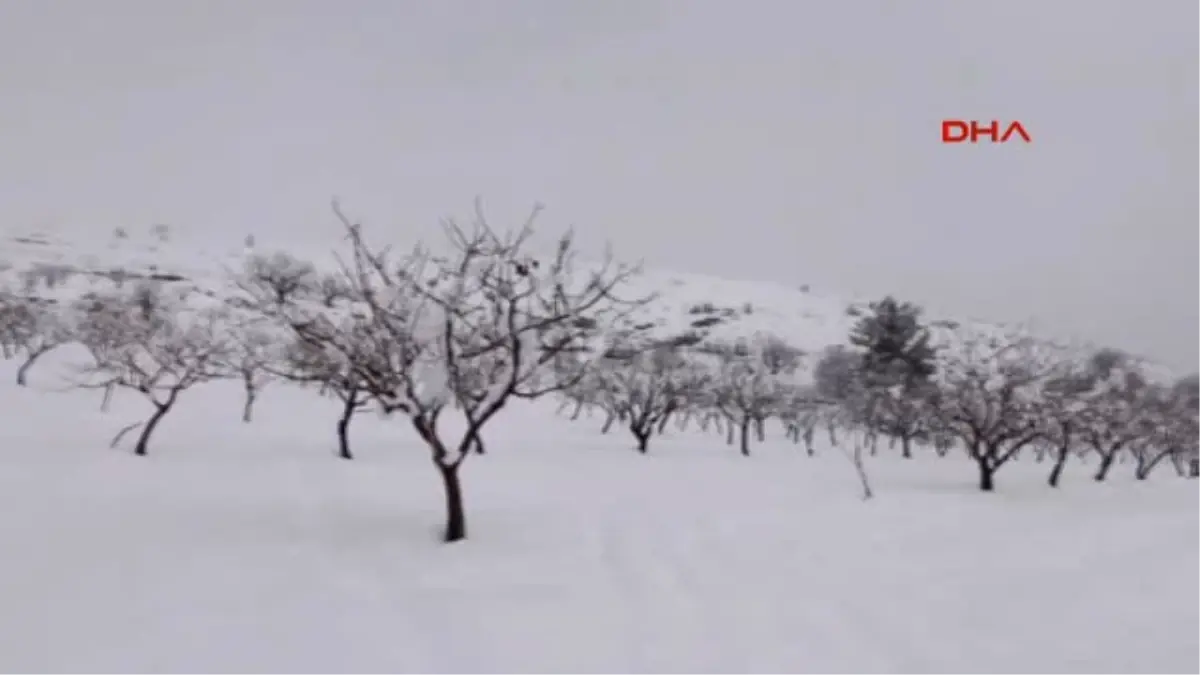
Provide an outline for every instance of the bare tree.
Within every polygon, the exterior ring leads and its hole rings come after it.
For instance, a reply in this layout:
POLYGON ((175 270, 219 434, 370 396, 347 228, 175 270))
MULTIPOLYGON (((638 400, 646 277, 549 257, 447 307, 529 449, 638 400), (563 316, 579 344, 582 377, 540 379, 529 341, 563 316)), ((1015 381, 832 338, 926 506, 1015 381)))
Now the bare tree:
POLYGON ((926 403, 931 397, 931 385, 925 382, 914 382, 910 385, 899 384, 889 387, 868 387, 863 391, 864 403, 863 407, 864 423, 871 432, 885 434, 892 439, 889 448, 898 440, 901 447, 901 456, 906 459, 912 459, 912 442, 928 439, 930 432, 930 415, 926 403))
POLYGON ((996 472, 1016 456, 1019 451, 1044 433, 1040 412, 1041 386, 1061 364, 1061 350, 1027 336, 1013 333, 991 335, 977 334, 959 334, 957 344, 944 345, 939 354, 940 366, 934 377, 937 387, 932 398, 934 422, 940 430, 961 440, 979 471, 979 486, 982 491, 994 491, 996 472))
POLYGON ((555 414, 561 414, 570 407, 571 411, 569 418, 572 421, 578 420, 582 414, 587 413, 590 418, 592 412, 603 407, 600 400, 604 383, 601 368, 596 368, 583 377, 573 386, 559 393, 561 402, 557 409, 555 414))
POLYGON ((228 363, 224 364, 231 377, 236 379, 242 384, 244 396, 243 402, 242 423, 248 423, 252 421, 254 405, 262 389, 272 381, 280 355, 278 346, 279 338, 262 317, 249 317, 232 320, 230 328, 231 338, 228 353, 228 363))
MULTIPOLYGON (((90 354, 94 363, 98 363, 122 344, 129 332, 129 326, 122 323, 114 313, 114 304, 111 298, 88 293, 74 303, 72 310, 75 316, 75 338, 90 354)), ((100 371, 92 371, 86 383, 78 383, 81 387, 91 389, 101 389, 103 393, 100 405, 100 412, 108 412, 112 400, 121 378, 119 374, 109 374, 105 378, 100 371)))
POLYGON ((1104 350, 1091 359, 1097 383, 1095 394, 1090 397, 1085 425, 1080 430, 1083 438, 1100 459, 1094 480, 1104 481, 1118 458, 1135 444, 1148 441, 1147 424, 1152 423, 1150 402, 1153 393, 1138 361, 1113 350, 1104 350))
POLYGON ((353 417, 368 408, 367 394, 362 381, 350 362, 335 352, 319 349, 304 341, 297 340, 286 351, 280 367, 274 372, 284 379, 304 385, 316 385, 321 395, 332 396, 340 402, 340 412, 335 426, 339 459, 350 460, 354 458, 351 448, 349 432, 353 417))
POLYGON ((1200 478, 1200 431, 1196 431, 1200 424, 1200 374, 1193 373, 1177 380, 1172 387, 1175 399, 1180 409, 1180 422, 1181 430, 1190 434, 1185 438, 1181 438, 1182 444, 1177 453, 1173 454, 1171 458, 1177 472, 1181 477, 1200 478))
POLYGON ((816 431, 825 420, 820 407, 814 407, 810 405, 808 399, 813 393, 797 389, 781 408, 778 416, 785 429, 785 436, 795 444, 804 443, 806 454, 811 457, 816 455, 814 443, 816 431))
POLYGON ((1047 379, 1042 389, 1040 417, 1043 425, 1044 435, 1038 442, 1054 453, 1054 461, 1048 479, 1049 487, 1058 487, 1068 458, 1077 451, 1080 444, 1080 431, 1086 424, 1090 396, 1097 385, 1095 372, 1090 369, 1075 369, 1065 364, 1061 372, 1047 379))
POLYGON ((572 235, 562 236, 552 257, 542 261, 527 253, 532 232, 532 217, 514 234, 500 234, 488 225, 477 202, 475 223, 469 229, 447 220, 444 228, 450 247, 450 255, 437 255, 420 245, 398 260, 367 242, 360 227, 334 208, 347 233, 351 255, 340 264, 350 299, 335 303, 335 310, 306 307, 301 303, 277 303, 277 312, 306 344, 346 359, 370 396, 385 412, 405 415, 429 450, 445 491, 446 511, 445 540, 450 543, 467 537, 466 517, 459 470, 478 443, 485 428, 512 398, 535 398, 572 386, 584 372, 589 348, 600 338, 598 327, 618 322, 640 303, 621 303, 613 293, 634 271, 606 260, 590 272, 575 267, 572 235), (457 412, 464 429, 454 437, 440 424, 449 412, 457 412))
POLYGON ((223 376, 221 364, 227 355, 222 311, 196 303, 190 303, 186 293, 170 293, 157 286, 141 285, 127 292, 87 295, 79 301, 81 321, 79 336, 96 360, 80 368, 81 380, 77 385, 86 388, 114 386, 139 392, 153 405, 153 411, 147 419, 122 429, 110 444, 115 447, 124 435, 141 428, 134 450, 135 455, 147 455, 151 436, 164 416, 173 409, 182 393, 196 385, 223 376))
POLYGON ((637 352, 622 358, 607 358, 597 370, 600 381, 599 404, 609 415, 625 422, 636 441, 636 449, 643 454, 648 452, 650 438, 656 433, 662 433, 670 417, 688 407, 703 387, 711 382, 711 376, 680 349, 664 345, 637 352))
POLYGON ((1144 407, 1144 440, 1135 444, 1133 451, 1135 462, 1135 479, 1145 480, 1164 459, 1173 458, 1178 468, 1181 458, 1196 456, 1200 439, 1200 395, 1197 391, 1195 379, 1189 377, 1181 379, 1171 386, 1151 386, 1145 394, 1144 407))
POLYGON ((707 350, 719 359, 719 365, 711 391, 713 406, 727 422, 731 441, 734 428, 738 431, 739 447, 742 456, 750 456, 750 444, 751 432, 755 425, 761 426, 765 420, 778 412, 793 392, 796 384, 794 376, 801 363, 803 353, 775 336, 758 334, 746 340, 740 340, 731 344, 711 344, 707 350))
POLYGON ((283 335, 271 339, 278 360, 257 358, 253 359, 268 375, 305 386, 316 386, 319 394, 336 398, 340 403, 340 413, 336 423, 337 454, 340 459, 354 459, 350 441, 350 428, 353 417, 368 407, 368 395, 362 379, 357 373, 349 355, 299 337, 288 321, 291 307, 303 307, 327 320, 337 321, 336 309, 352 300, 350 285, 341 276, 319 273, 313 265, 281 251, 272 254, 251 256, 243 269, 231 273, 243 294, 230 301, 233 306, 243 312, 264 320, 256 325, 257 334, 270 334, 282 329, 283 335))
POLYGON ((876 398, 865 380, 865 372, 861 365, 862 355, 849 350, 841 345, 833 345, 824 350, 814 370, 814 386, 811 399, 818 402, 820 412, 830 429, 831 441, 853 465, 861 486, 864 500, 873 499, 873 492, 864 461, 863 452, 872 440, 872 406, 876 398), (849 448, 835 438, 833 431, 836 427, 843 429, 850 442, 849 448))
POLYGON ((41 357, 72 339, 72 332, 60 307, 51 299, 21 295, 0 291, 0 350, 6 358, 21 357, 22 361, 17 371, 16 382, 19 386, 27 386, 29 371, 41 357))

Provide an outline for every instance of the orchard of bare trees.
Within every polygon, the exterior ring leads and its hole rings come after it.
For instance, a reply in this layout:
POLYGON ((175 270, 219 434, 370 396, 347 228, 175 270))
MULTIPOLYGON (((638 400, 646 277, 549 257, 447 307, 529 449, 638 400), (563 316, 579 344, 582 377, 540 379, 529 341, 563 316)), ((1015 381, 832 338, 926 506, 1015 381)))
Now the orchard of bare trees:
POLYGON ((690 428, 717 434, 738 454, 752 459, 755 447, 775 434, 811 457, 833 447, 854 468, 865 498, 871 498, 870 458, 890 451, 903 458, 965 459, 981 492, 995 490, 1003 468, 1017 461, 1045 464, 1047 485, 1058 487, 1068 462, 1086 462, 1100 482, 1124 459, 1140 480, 1163 468, 1195 478, 1200 430, 1200 385, 1195 374, 1170 383, 1151 376, 1143 362, 1120 351, 1054 344, 1015 330, 925 324, 919 307, 889 297, 872 304, 842 342, 811 353, 794 347, 785 335, 750 333, 730 340, 699 333, 663 336, 639 320, 658 300, 630 291, 637 268, 609 259, 581 265, 569 232, 558 239, 548 255, 535 255, 533 218, 511 233, 492 229, 479 208, 469 224, 444 223, 444 240, 436 247, 417 246, 398 254, 372 243, 365 230, 334 207, 346 241, 334 267, 324 268, 284 253, 253 255, 242 269, 231 270, 227 293, 206 291, 183 282, 143 279, 92 285, 72 295, 39 292, 29 282, 0 289, 0 351, 19 363, 17 384, 24 386, 39 358, 62 345, 75 344, 88 356, 71 370, 72 387, 93 391, 102 410, 117 391, 143 397, 151 404, 149 417, 118 431, 111 446, 132 435, 135 455, 151 454, 158 423, 189 398, 189 391, 217 379, 239 382, 244 396, 241 423, 252 423, 255 402, 275 386, 298 385, 330 399, 330 454, 352 460, 352 419, 367 408, 406 424, 427 453, 445 498, 445 541, 467 537, 467 515, 460 469, 472 456, 493 450, 486 442, 490 425, 514 399, 556 398, 559 414, 620 438, 636 453, 654 454, 655 438, 690 428))
POLYGON ((1196 476, 1200 391, 1195 374, 1169 383, 1151 381, 1140 360, 1112 349, 1090 350, 1037 339, 1018 330, 945 328, 935 331, 920 322, 920 308, 888 297, 871 305, 871 313, 859 319, 844 344, 832 345, 813 355, 791 348, 778 336, 756 335, 732 344, 703 344, 654 354, 653 359, 600 359, 594 373, 563 393, 564 408, 573 407, 573 419, 589 406, 603 412, 605 433, 616 419, 628 425, 639 450, 646 453, 648 435, 669 431, 668 418, 721 433, 747 457, 754 440, 761 441, 770 420, 792 443, 803 444, 808 455, 815 454, 814 438, 823 435, 851 459, 861 478, 865 497, 872 495, 863 457, 879 454, 881 442, 910 460, 919 449, 944 458, 956 449, 976 467, 980 491, 993 491, 1000 469, 1021 457, 1048 463, 1047 483, 1057 488, 1066 462, 1095 460, 1095 481, 1105 480, 1116 459, 1124 453, 1134 462, 1136 478, 1145 480, 1156 467, 1168 463, 1181 475, 1196 476), (650 409, 656 424, 642 423, 650 409))

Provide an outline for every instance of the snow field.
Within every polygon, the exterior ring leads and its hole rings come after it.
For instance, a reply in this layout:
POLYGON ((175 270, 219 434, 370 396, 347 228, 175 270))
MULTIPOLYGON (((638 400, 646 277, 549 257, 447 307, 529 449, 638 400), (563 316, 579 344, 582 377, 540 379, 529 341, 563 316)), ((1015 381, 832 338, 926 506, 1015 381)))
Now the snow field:
POLYGON ((252 425, 241 425, 237 385, 217 383, 190 390, 164 422, 147 459, 106 447, 113 432, 144 414, 143 403, 123 391, 107 414, 98 412, 99 392, 57 393, 54 364, 38 369, 27 391, 12 386, 11 363, 0 364, 0 671, 581 672, 1196 672, 1200 670, 1197 485, 1164 468, 1141 484, 1119 465, 1107 484, 1091 483, 1087 466, 1071 466, 1060 491, 1044 486, 1049 466, 1023 460, 999 473, 996 494, 977 493, 974 465, 958 457, 901 460, 885 449, 868 463, 878 497, 863 503, 851 464, 830 446, 811 459, 777 433, 746 459, 715 435, 676 431, 656 440, 648 457, 632 452, 632 438, 619 430, 600 436, 599 421, 555 418, 553 402, 512 406, 489 429, 487 456, 469 458, 464 470, 470 539, 447 547, 436 540, 443 513, 441 487, 423 449, 403 420, 359 416, 351 432, 358 460, 334 458, 335 403, 285 385, 266 389, 252 425))

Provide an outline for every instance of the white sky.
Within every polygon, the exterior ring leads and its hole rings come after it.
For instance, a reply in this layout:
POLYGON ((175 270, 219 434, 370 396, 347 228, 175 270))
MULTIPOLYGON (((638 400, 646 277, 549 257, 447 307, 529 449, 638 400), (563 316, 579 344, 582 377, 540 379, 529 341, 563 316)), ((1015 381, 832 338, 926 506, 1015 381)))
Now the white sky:
POLYGON ((1199 339, 1197 5, 1194 0, 1047 0, 992 2, 957 0, 428 1, 384 0, 2 0, 0 4, 0 228, 19 232, 46 225, 83 230, 166 223, 237 243, 251 231, 262 241, 319 242, 338 235, 327 205, 334 194, 378 232, 431 233, 441 215, 469 212, 474 195, 483 196, 496 222, 515 222, 535 200, 547 203, 544 227, 574 225, 588 247, 611 241, 619 254, 644 258, 649 266, 874 294, 890 292, 953 313, 1003 320, 1033 319, 1044 328, 1110 343, 1194 369, 1199 339), (1021 120, 1035 137, 1032 145, 943 146, 938 123, 945 117, 1021 120))

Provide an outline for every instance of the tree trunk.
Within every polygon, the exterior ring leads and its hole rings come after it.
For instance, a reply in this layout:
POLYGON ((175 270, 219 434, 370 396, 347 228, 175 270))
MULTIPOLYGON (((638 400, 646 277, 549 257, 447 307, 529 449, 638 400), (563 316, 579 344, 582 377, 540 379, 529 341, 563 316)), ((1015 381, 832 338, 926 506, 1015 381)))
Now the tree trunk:
POLYGON ((446 522, 443 539, 447 543, 451 543, 465 539, 467 535, 465 514, 461 484, 457 465, 444 465, 440 463, 435 463, 442 478, 446 501, 446 522))
POLYGON ((760 417, 754 419, 754 427, 756 437, 759 443, 765 442, 765 420, 760 417))
POLYGON ((160 421, 169 411, 173 405, 174 394, 172 394, 166 404, 156 404, 156 409, 144 426, 134 449, 135 456, 146 456, 148 453, 148 445, 150 438, 160 421))
POLYGON ((634 426, 631 430, 637 442, 636 447, 637 451, 643 454, 648 454, 648 444, 651 435, 648 430, 644 431, 635 427, 634 426))
POLYGON ((475 438, 472 445, 472 450, 475 454, 480 455, 486 455, 486 448, 481 435, 475 438))
POLYGON ((27 357, 18 369, 16 376, 16 382, 18 386, 27 386, 27 378, 29 370, 42 355, 49 350, 43 350, 30 351, 27 357))
POLYGON ((913 456, 911 450, 911 437, 907 434, 903 434, 900 436, 901 446, 901 456, 905 459, 912 459, 913 456))
POLYGON ((256 389, 250 385, 246 385, 242 419, 242 423, 250 423, 252 420, 253 408, 257 393, 256 389))
POLYGON ((852 456, 852 460, 863 491, 863 499, 868 500, 872 499, 873 495, 868 476, 866 472, 862 457, 862 446, 856 442, 852 456))
POLYGON ((995 468, 990 464, 986 458, 980 458, 976 460, 979 469, 980 475, 979 487, 981 491, 986 492, 994 491, 994 478, 995 468))
POLYGON ((105 386, 100 408, 100 412, 108 412, 115 389, 115 384, 109 384, 105 386))
POLYGON ((1094 480, 1098 482, 1102 482, 1106 480, 1108 474, 1118 454, 1119 453, 1115 451, 1107 454, 1102 455, 1097 472, 1094 476, 1094 480))
POLYGON ((1153 470, 1164 459, 1174 453, 1169 451, 1167 452, 1161 452, 1156 456, 1147 460, 1143 459, 1139 459, 1135 472, 1135 478, 1138 480, 1146 480, 1153 470))
POLYGON ((750 435, 752 420, 750 417, 745 417, 740 426, 740 451, 743 456, 750 457, 750 435))
POLYGON ((1054 488, 1058 487, 1064 467, 1069 457, 1070 452, 1068 447, 1060 447, 1056 456, 1054 465, 1048 479, 1049 486, 1054 488))
POLYGON ((1184 477, 1186 474, 1184 465, 1183 465, 1181 456, 1177 453, 1173 453, 1171 457, 1171 462, 1175 469, 1179 477, 1184 477))
POLYGON ((616 420, 617 416, 610 412, 609 412, 605 422, 601 430, 601 434, 607 434, 616 420))
POLYGON ((348 434, 351 420, 357 408, 358 400, 356 392, 350 392, 344 401, 342 413, 337 422, 338 454, 339 458, 347 460, 353 460, 353 455, 351 452, 348 434))

